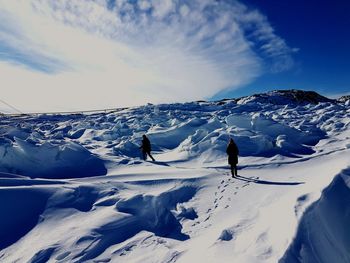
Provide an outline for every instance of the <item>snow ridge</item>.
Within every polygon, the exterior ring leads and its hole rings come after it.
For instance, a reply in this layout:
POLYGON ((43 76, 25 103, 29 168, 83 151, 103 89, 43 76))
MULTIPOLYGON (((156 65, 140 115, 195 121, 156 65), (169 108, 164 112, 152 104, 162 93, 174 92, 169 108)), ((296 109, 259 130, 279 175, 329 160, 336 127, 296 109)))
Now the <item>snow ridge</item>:
POLYGON ((323 191, 320 199, 309 207, 305 212, 301 220, 295 237, 293 242, 280 262, 350 262, 350 255, 349 253, 350 241, 349 237, 350 233, 350 228, 346 226, 350 219, 349 207, 350 199, 350 168, 337 175, 329 186, 323 191))

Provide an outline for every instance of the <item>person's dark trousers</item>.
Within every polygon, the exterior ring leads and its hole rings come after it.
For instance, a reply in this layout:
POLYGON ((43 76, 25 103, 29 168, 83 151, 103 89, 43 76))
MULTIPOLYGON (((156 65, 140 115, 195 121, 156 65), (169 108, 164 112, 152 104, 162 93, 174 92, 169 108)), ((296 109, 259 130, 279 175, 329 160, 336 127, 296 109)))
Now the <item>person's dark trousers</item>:
POLYGON ((231 165, 231 171, 232 177, 234 177, 238 175, 237 170, 237 166, 235 165, 231 165))
POLYGON ((143 159, 146 160, 147 160, 147 155, 153 160, 151 161, 155 161, 155 160, 151 154, 152 153, 144 151, 142 152, 143 156, 143 159))
POLYGON ((147 153, 152 160, 152 161, 156 161, 155 160, 151 154, 152 153, 148 152, 147 153))
POLYGON ((143 161, 144 160, 148 159, 147 158, 147 152, 143 151, 142 152, 143 161))

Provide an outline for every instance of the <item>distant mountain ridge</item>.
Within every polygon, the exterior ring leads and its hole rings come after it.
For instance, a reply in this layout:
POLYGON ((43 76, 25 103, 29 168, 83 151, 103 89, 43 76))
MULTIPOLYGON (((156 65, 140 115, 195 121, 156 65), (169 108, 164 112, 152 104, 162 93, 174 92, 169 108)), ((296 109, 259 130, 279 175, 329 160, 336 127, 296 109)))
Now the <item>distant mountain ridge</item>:
POLYGON ((255 94, 242 97, 235 99, 225 99, 220 101, 233 100, 239 104, 254 103, 269 103, 278 105, 293 104, 315 104, 328 102, 332 103, 336 103, 338 100, 331 99, 321 95, 314 91, 308 91, 292 89, 293 90, 275 90, 264 93, 255 94))
MULTIPOLYGON (((241 97, 237 98, 227 98, 216 101, 210 101, 200 100, 195 102, 200 103, 214 103, 218 105, 224 104, 228 102, 234 102, 238 104, 257 103, 262 103, 260 104, 268 103, 277 105, 300 104, 306 104, 331 103, 345 103, 350 104, 350 95, 346 95, 338 98, 339 99, 331 99, 324 96, 314 91, 309 91, 293 89, 288 90, 274 90, 263 93, 259 93, 251 95, 241 97)), ((42 113, 45 114, 65 114, 74 113, 95 112, 119 110, 123 109, 127 109, 128 107, 123 108, 92 110, 83 111, 67 112, 58 112, 42 113)), ((0 111, 0 115, 7 115, 6 111, 0 111)), ((146 105, 153 105, 151 102, 146 105)), ((162 105, 169 103, 162 103, 162 105)))

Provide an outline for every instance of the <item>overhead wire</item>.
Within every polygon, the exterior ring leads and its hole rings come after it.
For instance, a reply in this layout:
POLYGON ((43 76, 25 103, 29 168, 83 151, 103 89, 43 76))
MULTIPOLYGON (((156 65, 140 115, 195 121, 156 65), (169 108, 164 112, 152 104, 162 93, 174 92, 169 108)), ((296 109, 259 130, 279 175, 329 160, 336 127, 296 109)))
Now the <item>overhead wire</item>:
POLYGON ((1 99, 0 98, 0 102, 1 102, 12 109, 21 114, 25 114, 23 112, 10 104, 5 101, 1 99))

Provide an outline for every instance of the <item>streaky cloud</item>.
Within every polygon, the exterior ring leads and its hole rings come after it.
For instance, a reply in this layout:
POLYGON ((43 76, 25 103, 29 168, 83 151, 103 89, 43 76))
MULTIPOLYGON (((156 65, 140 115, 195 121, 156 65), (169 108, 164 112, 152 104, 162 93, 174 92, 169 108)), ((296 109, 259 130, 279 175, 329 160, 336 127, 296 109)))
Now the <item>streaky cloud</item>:
MULTIPOLYGON (((6 80, 15 83, 19 89, 28 83, 32 84, 32 91, 35 95, 46 89, 70 93, 69 99, 62 95, 60 108, 90 108, 111 107, 121 105, 134 105, 150 102, 162 102, 185 101, 207 98, 225 90, 235 89, 250 82, 260 75, 269 72, 281 72, 293 67, 293 54, 296 50, 289 47, 281 37, 277 36, 265 16, 237 1, 181 0, 114 0, 89 0, 85 1, 71 0, 39 0, 33 1, 16 0, 9 2, 0 0, 0 12, 6 12, 11 19, 0 31, 0 37, 8 38, 3 46, 3 55, 0 60, 22 64, 30 68, 22 82, 14 81, 9 76, 6 80), (85 97, 83 102, 79 99, 82 93, 92 94, 99 93, 97 101, 95 96, 85 97), (10 36, 18 35, 19 30, 21 41, 10 41, 10 36), (51 73, 51 77, 41 76, 32 70, 44 74, 51 73)), ((3 65, 11 76, 22 74, 9 65, 3 65)), ((8 90, 6 94, 12 101, 16 100, 15 94, 8 90)), ((28 103, 21 101, 25 109, 34 109, 28 103)), ((48 107, 38 104, 37 109, 48 107)))
POLYGON ((29 47, 36 44, 27 45, 32 41, 26 37, 21 29, 20 25, 16 25, 16 23, 10 15, 5 12, 0 10, 0 60, 7 61, 13 64, 26 67, 33 70, 41 71, 45 73, 56 73, 68 67, 64 62, 55 57, 48 54, 45 54, 40 51, 40 46, 37 46, 34 48, 29 47))

